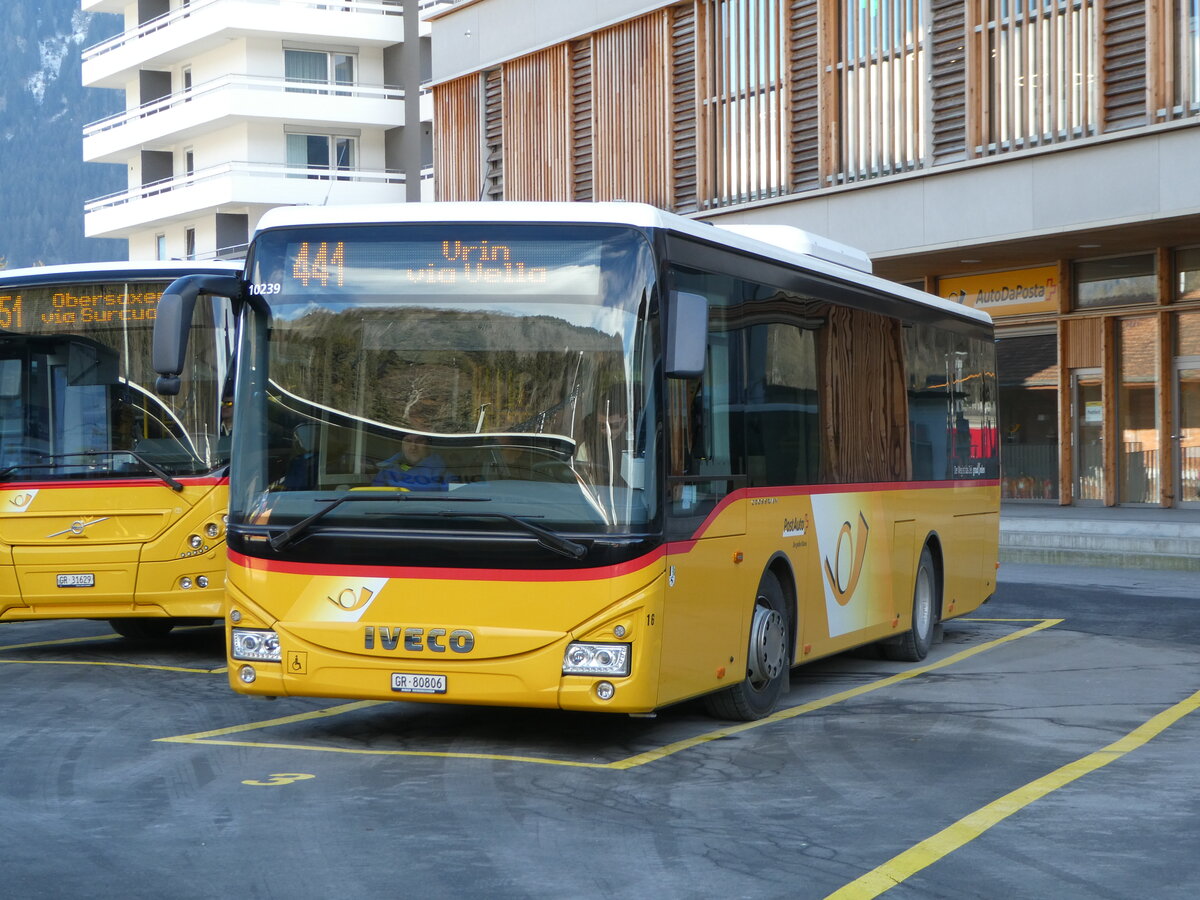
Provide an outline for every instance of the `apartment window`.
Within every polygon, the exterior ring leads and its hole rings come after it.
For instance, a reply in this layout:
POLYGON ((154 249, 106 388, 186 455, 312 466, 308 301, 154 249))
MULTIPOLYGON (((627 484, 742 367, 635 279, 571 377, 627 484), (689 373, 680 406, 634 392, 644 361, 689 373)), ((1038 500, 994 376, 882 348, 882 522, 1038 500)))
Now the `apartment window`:
MULTIPOLYGON (((348 171, 356 167, 356 139, 348 136, 304 134, 288 133, 287 138, 287 164, 289 169, 329 170, 348 171)), ((318 174, 309 174, 308 178, 320 178, 325 176, 318 174)), ((290 177, 305 177, 297 173, 288 172, 290 177)))
POLYGON ((167 240, 165 234, 157 234, 155 237, 155 251, 157 260, 167 260, 167 240))
POLYGON ((194 260, 196 257, 196 229, 193 227, 187 227, 185 230, 185 258, 188 260, 194 260))
MULTIPOLYGON (((332 52, 292 49, 285 49, 285 79, 289 82, 297 82, 317 85, 352 85, 355 80, 356 59, 353 54, 341 52, 332 52)), ((315 88, 305 88, 289 87, 289 91, 325 93, 315 88)))
POLYGON ((183 92, 190 92, 192 88, 193 84, 192 70, 190 66, 182 68, 181 72, 182 88, 183 92))
POLYGON ((1155 274, 1155 259, 1153 254, 1140 255, 1082 262, 1076 264, 1074 273, 1076 289, 1075 307, 1083 309, 1153 303, 1157 301, 1157 280, 1155 274))
POLYGON ((994 153, 1089 135, 1095 132, 1097 69, 1096 53, 1098 20, 1092 0, 989 0, 979 31, 984 69, 981 95, 986 106, 980 119, 979 152, 994 153))
POLYGON ((193 148, 185 148, 184 153, 184 172, 185 176, 190 176, 194 175, 195 169, 194 151, 193 148))

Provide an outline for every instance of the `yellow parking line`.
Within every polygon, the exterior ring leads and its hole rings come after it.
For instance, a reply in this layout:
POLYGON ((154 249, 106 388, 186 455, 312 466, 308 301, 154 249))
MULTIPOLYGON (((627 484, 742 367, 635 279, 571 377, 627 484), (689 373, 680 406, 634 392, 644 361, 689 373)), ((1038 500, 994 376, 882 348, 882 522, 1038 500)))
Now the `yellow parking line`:
POLYGON ((1086 775, 1120 759, 1130 752, 1144 745, 1176 722, 1200 708, 1200 690, 1186 699, 1161 712, 1125 736, 1103 748, 1064 766, 1009 793, 963 818, 833 893, 826 900, 863 900, 874 898, 965 845, 1005 819, 1036 801, 1086 775))
POLYGON ((359 701, 321 710, 199 733, 156 739, 163 742, 200 743, 275 749, 300 749, 312 751, 387 756, 419 756, 445 758, 483 759, 599 769, 626 770, 647 764, 708 742, 789 719, 842 702, 957 663, 973 656, 1028 636, 1061 623, 1063 619, 1044 619, 1029 627, 954 654, 936 662, 921 666, 804 704, 782 710, 762 719, 724 727, 613 762, 600 763, 498 754, 428 751, 370 750, 366 749, 307 746, 300 744, 222 740, 213 739, 270 727, 330 716, 385 703, 391 701, 359 701))
POLYGON ((0 646, 0 651, 4 651, 37 647, 51 646, 98 641, 103 642, 117 640, 122 636, 115 634, 99 635, 86 637, 68 638, 61 639, 0 646))

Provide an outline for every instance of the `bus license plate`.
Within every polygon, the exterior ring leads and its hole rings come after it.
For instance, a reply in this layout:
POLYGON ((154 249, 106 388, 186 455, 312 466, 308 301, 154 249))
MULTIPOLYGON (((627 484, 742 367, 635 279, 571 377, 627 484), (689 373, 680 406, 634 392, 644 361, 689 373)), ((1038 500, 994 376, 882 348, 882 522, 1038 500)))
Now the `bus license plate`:
POLYGON ((95 583, 95 576, 91 573, 74 573, 70 574, 57 574, 57 587, 61 588, 80 587, 93 587, 95 583))
POLYGON ((445 675, 438 675, 403 673, 393 673, 391 677, 391 686, 393 691, 401 693, 439 694, 447 692, 447 680, 445 675))

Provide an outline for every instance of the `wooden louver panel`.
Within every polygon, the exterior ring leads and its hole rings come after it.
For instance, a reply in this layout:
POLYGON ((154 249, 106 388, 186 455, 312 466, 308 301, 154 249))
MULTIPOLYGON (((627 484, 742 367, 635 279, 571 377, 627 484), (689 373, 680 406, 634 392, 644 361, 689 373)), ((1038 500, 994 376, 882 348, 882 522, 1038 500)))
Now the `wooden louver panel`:
POLYGON ((436 129, 435 162, 435 192, 438 200, 464 201, 477 199, 481 177, 480 158, 481 145, 479 95, 479 79, 472 75, 436 86, 433 91, 435 121, 456 123, 454 129, 436 129))
POLYGON ((672 45, 671 78, 673 184, 674 188, 673 209, 678 212, 692 212, 698 209, 697 177, 698 161, 696 92, 697 88, 696 69, 696 16, 693 2, 671 8, 672 45))
POLYGON ((1145 0, 1109 0, 1102 7, 1103 19, 1100 25, 1102 48, 1102 77, 1103 93, 1101 99, 1104 131, 1114 131, 1148 124, 1147 107, 1147 29, 1145 0))
POLYGON ((967 157, 966 125, 967 103, 966 5, 960 0, 933 0, 931 7, 930 37, 931 131, 931 155, 934 164, 959 161, 967 157))
POLYGON ((503 89, 502 73, 500 69, 494 69, 483 73, 483 100, 482 129, 483 133, 482 158, 483 178, 478 200, 504 200, 504 174, 503 170, 504 136, 502 103, 503 89))
POLYGON ((820 73, 818 0, 792 0, 789 16, 789 53, 791 80, 789 93, 790 145, 790 190, 799 191, 820 187, 820 73))
POLYGON ((570 115, 568 83, 569 70, 568 45, 560 44, 548 49, 511 61, 505 65, 503 98, 504 196, 506 200, 540 200, 549 201, 570 199, 570 115))
POLYGON ((588 38, 574 42, 571 46, 571 95, 572 101, 571 124, 572 180, 572 199, 579 201, 591 201, 594 195, 593 186, 593 144, 594 138, 593 109, 592 41, 588 38))

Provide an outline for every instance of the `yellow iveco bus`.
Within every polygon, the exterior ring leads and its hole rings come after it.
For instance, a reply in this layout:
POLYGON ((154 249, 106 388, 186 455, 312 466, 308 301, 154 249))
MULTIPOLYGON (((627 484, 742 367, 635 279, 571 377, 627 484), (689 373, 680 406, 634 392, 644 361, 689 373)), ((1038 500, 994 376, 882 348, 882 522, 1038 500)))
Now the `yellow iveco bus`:
MULTIPOLYGON (((897 659, 921 660, 942 621, 974 610, 994 592, 999 508, 993 332, 987 315, 872 276, 865 255, 788 228, 720 228, 636 204, 482 203, 276 209, 263 216, 236 301, 239 338, 228 545, 227 620, 231 684, 243 693, 507 705, 643 714, 698 696, 720 717, 753 719, 770 713, 796 664, 872 642, 897 659)), ((199 277, 168 289, 156 324, 154 368, 174 386, 195 291, 221 292, 221 285, 199 277)))
POLYGON ((226 512, 229 408, 222 424, 222 386, 230 381, 233 344, 231 305, 226 299, 206 297, 191 326, 190 351, 180 373, 182 390, 168 401, 154 394, 150 350, 157 305, 163 289, 185 273, 232 280, 242 266, 232 262, 116 262, 0 271, 0 621, 73 618, 107 619, 122 636, 145 638, 166 634, 177 622, 221 617, 225 555, 223 518, 226 512))

